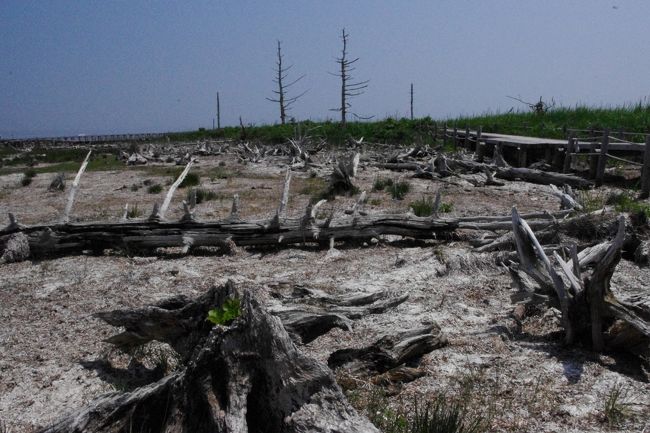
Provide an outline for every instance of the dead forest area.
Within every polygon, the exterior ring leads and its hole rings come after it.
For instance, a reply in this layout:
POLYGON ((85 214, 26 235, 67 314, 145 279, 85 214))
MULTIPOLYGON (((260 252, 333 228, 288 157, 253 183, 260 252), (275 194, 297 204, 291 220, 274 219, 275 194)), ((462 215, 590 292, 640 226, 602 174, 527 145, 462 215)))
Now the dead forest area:
MULTIPOLYGON (((337 147, 300 130, 280 144, 223 139, 172 142, 51 145, 47 154, 86 154, 85 161, 61 172, 61 161, 0 170, 0 214, 7 215, 0 242, 0 433, 33 432, 391 432, 641 432, 650 430, 650 201, 644 195, 647 172, 625 158, 598 160, 598 154, 528 152, 523 161, 513 148, 478 142, 442 141, 388 145, 351 138, 337 147), (596 169, 600 176, 595 183, 588 173, 596 169)), ((6 160, 23 158, 34 151, 33 142, 1 153, 6 160)))

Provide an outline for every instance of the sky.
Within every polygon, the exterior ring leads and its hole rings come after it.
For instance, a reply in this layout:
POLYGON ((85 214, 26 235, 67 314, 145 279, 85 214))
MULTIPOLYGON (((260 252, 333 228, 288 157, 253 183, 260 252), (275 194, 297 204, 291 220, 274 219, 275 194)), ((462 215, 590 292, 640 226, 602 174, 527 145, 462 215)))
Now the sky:
POLYGON ((216 94, 220 94, 222 126, 238 125, 240 115, 245 124, 270 124, 279 122, 279 106, 264 99, 273 96, 277 40, 281 40, 285 64, 294 64, 288 78, 306 77, 290 89, 289 96, 308 90, 289 114, 299 120, 338 119, 339 113, 329 110, 340 105, 340 80, 328 72, 336 72, 343 27, 349 33, 348 56, 359 59, 354 76, 360 80, 371 80, 365 93, 351 100, 353 113, 378 118, 409 116, 409 86, 413 82, 415 117, 430 116, 437 119, 526 108, 507 95, 534 102, 541 96, 560 105, 618 106, 650 97, 650 0, 416 0, 402 1, 362 0, 258 0, 188 0, 184 1, 142 0, 0 0, 0 137, 16 137, 177 131, 211 127, 216 114, 216 94))

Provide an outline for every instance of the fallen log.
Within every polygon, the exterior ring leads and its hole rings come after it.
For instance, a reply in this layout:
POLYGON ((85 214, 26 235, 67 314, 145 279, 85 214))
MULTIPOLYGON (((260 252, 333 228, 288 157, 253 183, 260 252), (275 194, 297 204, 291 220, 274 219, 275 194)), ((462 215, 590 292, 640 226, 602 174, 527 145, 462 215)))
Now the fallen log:
MULTIPOLYGON (((245 291, 241 299, 241 314, 228 326, 204 326, 205 316, 197 310, 194 315, 185 310, 184 317, 192 323, 201 325, 191 331, 203 336, 193 348, 188 345, 183 349, 190 357, 180 370, 150 385, 125 393, 116 393, 99 398, 80 411, 65 416, 40 433, 115 433, 119 432, 176 433, 251 432, 265 431, 282 432, 377 432, 376 428, 349 405, 331 372, 326 366, 298 351, 279 321, 262 309, 250 291, 245 291)), ((231 285, 213 289, 208 298, 215 300, 224 300, 233 294, 231 285)), ((167 303, 169 311, 195 307, 185 299, 175 298, 167 303)), ((168 331, 157 337, 162 341, 178 341, 168 331)), ((158 323, 160 329, 168 329, 163 316, 158 323)))
POLYGON ((409 299, 407 294, 397 296, 384 291, 368 294, 339 297, 328 295, 322 291, 302 287, 294 289, 294 296, 284 299, 285 303, 295 304, 287 308, 273 309, 269 311, 281 319, 285 327, 296 343, 307 344, 335 327, 347 331, 351 330, 351 322, 366 316, 376 314, 381 314, 399 305, 409 299))
MULTIPOLYGON (((465 171, 485 173, 488 169, 487 184, 494 183, 491 173, 494 173, 495 177, 512 181, 519 180, 538 184, 564 186, 562 185, 568 185, 573 188, 582 189, 587 189, 594 186, 593 182, 588 180, 574 175, 554 172, 547 172, 530 168, 520 168, 483 163, 468 160, 454 159, 448 158, 444 160, 446 168, 442 173, 447 175, 452 171, 456 173, 465 171)), ((422 177, 420 173, 427 172, 428 166, 416 163, 385 163, 381 164, 375 164, 375 166, 392 170, 405 170, 419 172, 418 176, 422 177)))
POLYGON ((414 360, 435 349, 445 346, 448 342, 445 335, 437 324, 433 323, 422 327, 411 329, 392 335, 385 335, 369 346, 361 348, 340 349, 334 352, 328 357, 328 366, 333 369, 345 366, 351 373, 369 373, 373 375, 380 374, 414 360))
POLYGON ((198 222, 190 220, 175 222, 160 221, 156 218, 145 221, 132 220, 112 223, 89 223, 42 225, 21 227, 8 227, 0 231, 0 241, 18 232, 24 233, 28 237, 30 257, 41 258, 80 254, 85 250, 100 253, 106 249, 133 251, 151 254, 156 248, 183 247, 191 241, 192 248, 203 247, 223 247, 225 243, 232 242, 238 246, 261 246, 302 244, 306 242, 325 242, 334 237, 338 241, 366 240, 383 235, 398 235, 423 239, 432 239, 450 233, 458 227, 457 220, 421 217, 405 214, 385 214, 367 215, 356 214, 331 220, 316 220, 314 215, 297 218, 277 218, 249 222, 233 219, 211 222, 198 222))

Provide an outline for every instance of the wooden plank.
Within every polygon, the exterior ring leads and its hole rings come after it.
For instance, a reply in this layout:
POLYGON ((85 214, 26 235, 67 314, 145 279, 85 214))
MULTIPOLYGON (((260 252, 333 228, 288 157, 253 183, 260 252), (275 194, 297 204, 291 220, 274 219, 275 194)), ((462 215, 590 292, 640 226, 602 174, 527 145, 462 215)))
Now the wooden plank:
POLYGON ((642 169, 641 184, 641 199, 647 199, 650 195, 650 136, 647 136, 645 141, 644 164, 642 169))
POLYGON ((595 181, 597 187, 603 184, 604 177, 607 161, 607 154, 609 142, 609 129, 605 129, 602 137, 600 149, 600 154, 598 158, 598 162, 596 176, 596 183, 595 181))
POLYGON ((571 168, 571 160, 574 147, 574 138, 572 134, 568 139, 567 141, 567 145, 565 151, 563 170, 563 173, 567 173, 570 172, 571 168))
POLYGON ((518 150, 518 167, 525 168, 527 167, 527 149, 528 145, 523 143, 521 143, 518 150))

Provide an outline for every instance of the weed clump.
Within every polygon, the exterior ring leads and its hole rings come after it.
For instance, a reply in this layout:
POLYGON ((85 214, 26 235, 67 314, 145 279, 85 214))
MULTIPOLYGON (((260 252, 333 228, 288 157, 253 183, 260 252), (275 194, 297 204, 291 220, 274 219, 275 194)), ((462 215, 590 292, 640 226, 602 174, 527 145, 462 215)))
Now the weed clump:
POLYGON ((138 217, 142 216, 142 211, 139 209, 137 204, 132 207, 133 208, 128 209, 127 214, 128 215, 126 215, 128 219, 138 218, 138 217))
POLYGON ((402 200, 410 190, 410 183, 406 181, 399 181, 394 183, 388 187, 388 191, 391 195, 393 199, 402 200))
POLYGON ((200 188, 196 188, 188 191, 187 196, 187 203, 191 203, 193 195, 195 191, 196 197, 196 204, 201 204, 199 203, 215 200, 221 197, 217 193, 213 191, 200 188))
POLYGON ((188 187, 197 186, 200 184, 200 177, 198 173, 194 172, 189 172, 180 184, 179 187, 182 188, 188 187))
POLYGON ((393 180, 389 178, 377 178, 374 183, 373 186, 373 190, 378 191, 383 191, 385 188, 393 186, 393 180))
POLYGON ((163 191, 161 190, 163 189, 162 185, 158 184, 153 184, 148 187, 147 192, 150 194, 158 194, 163 191))

